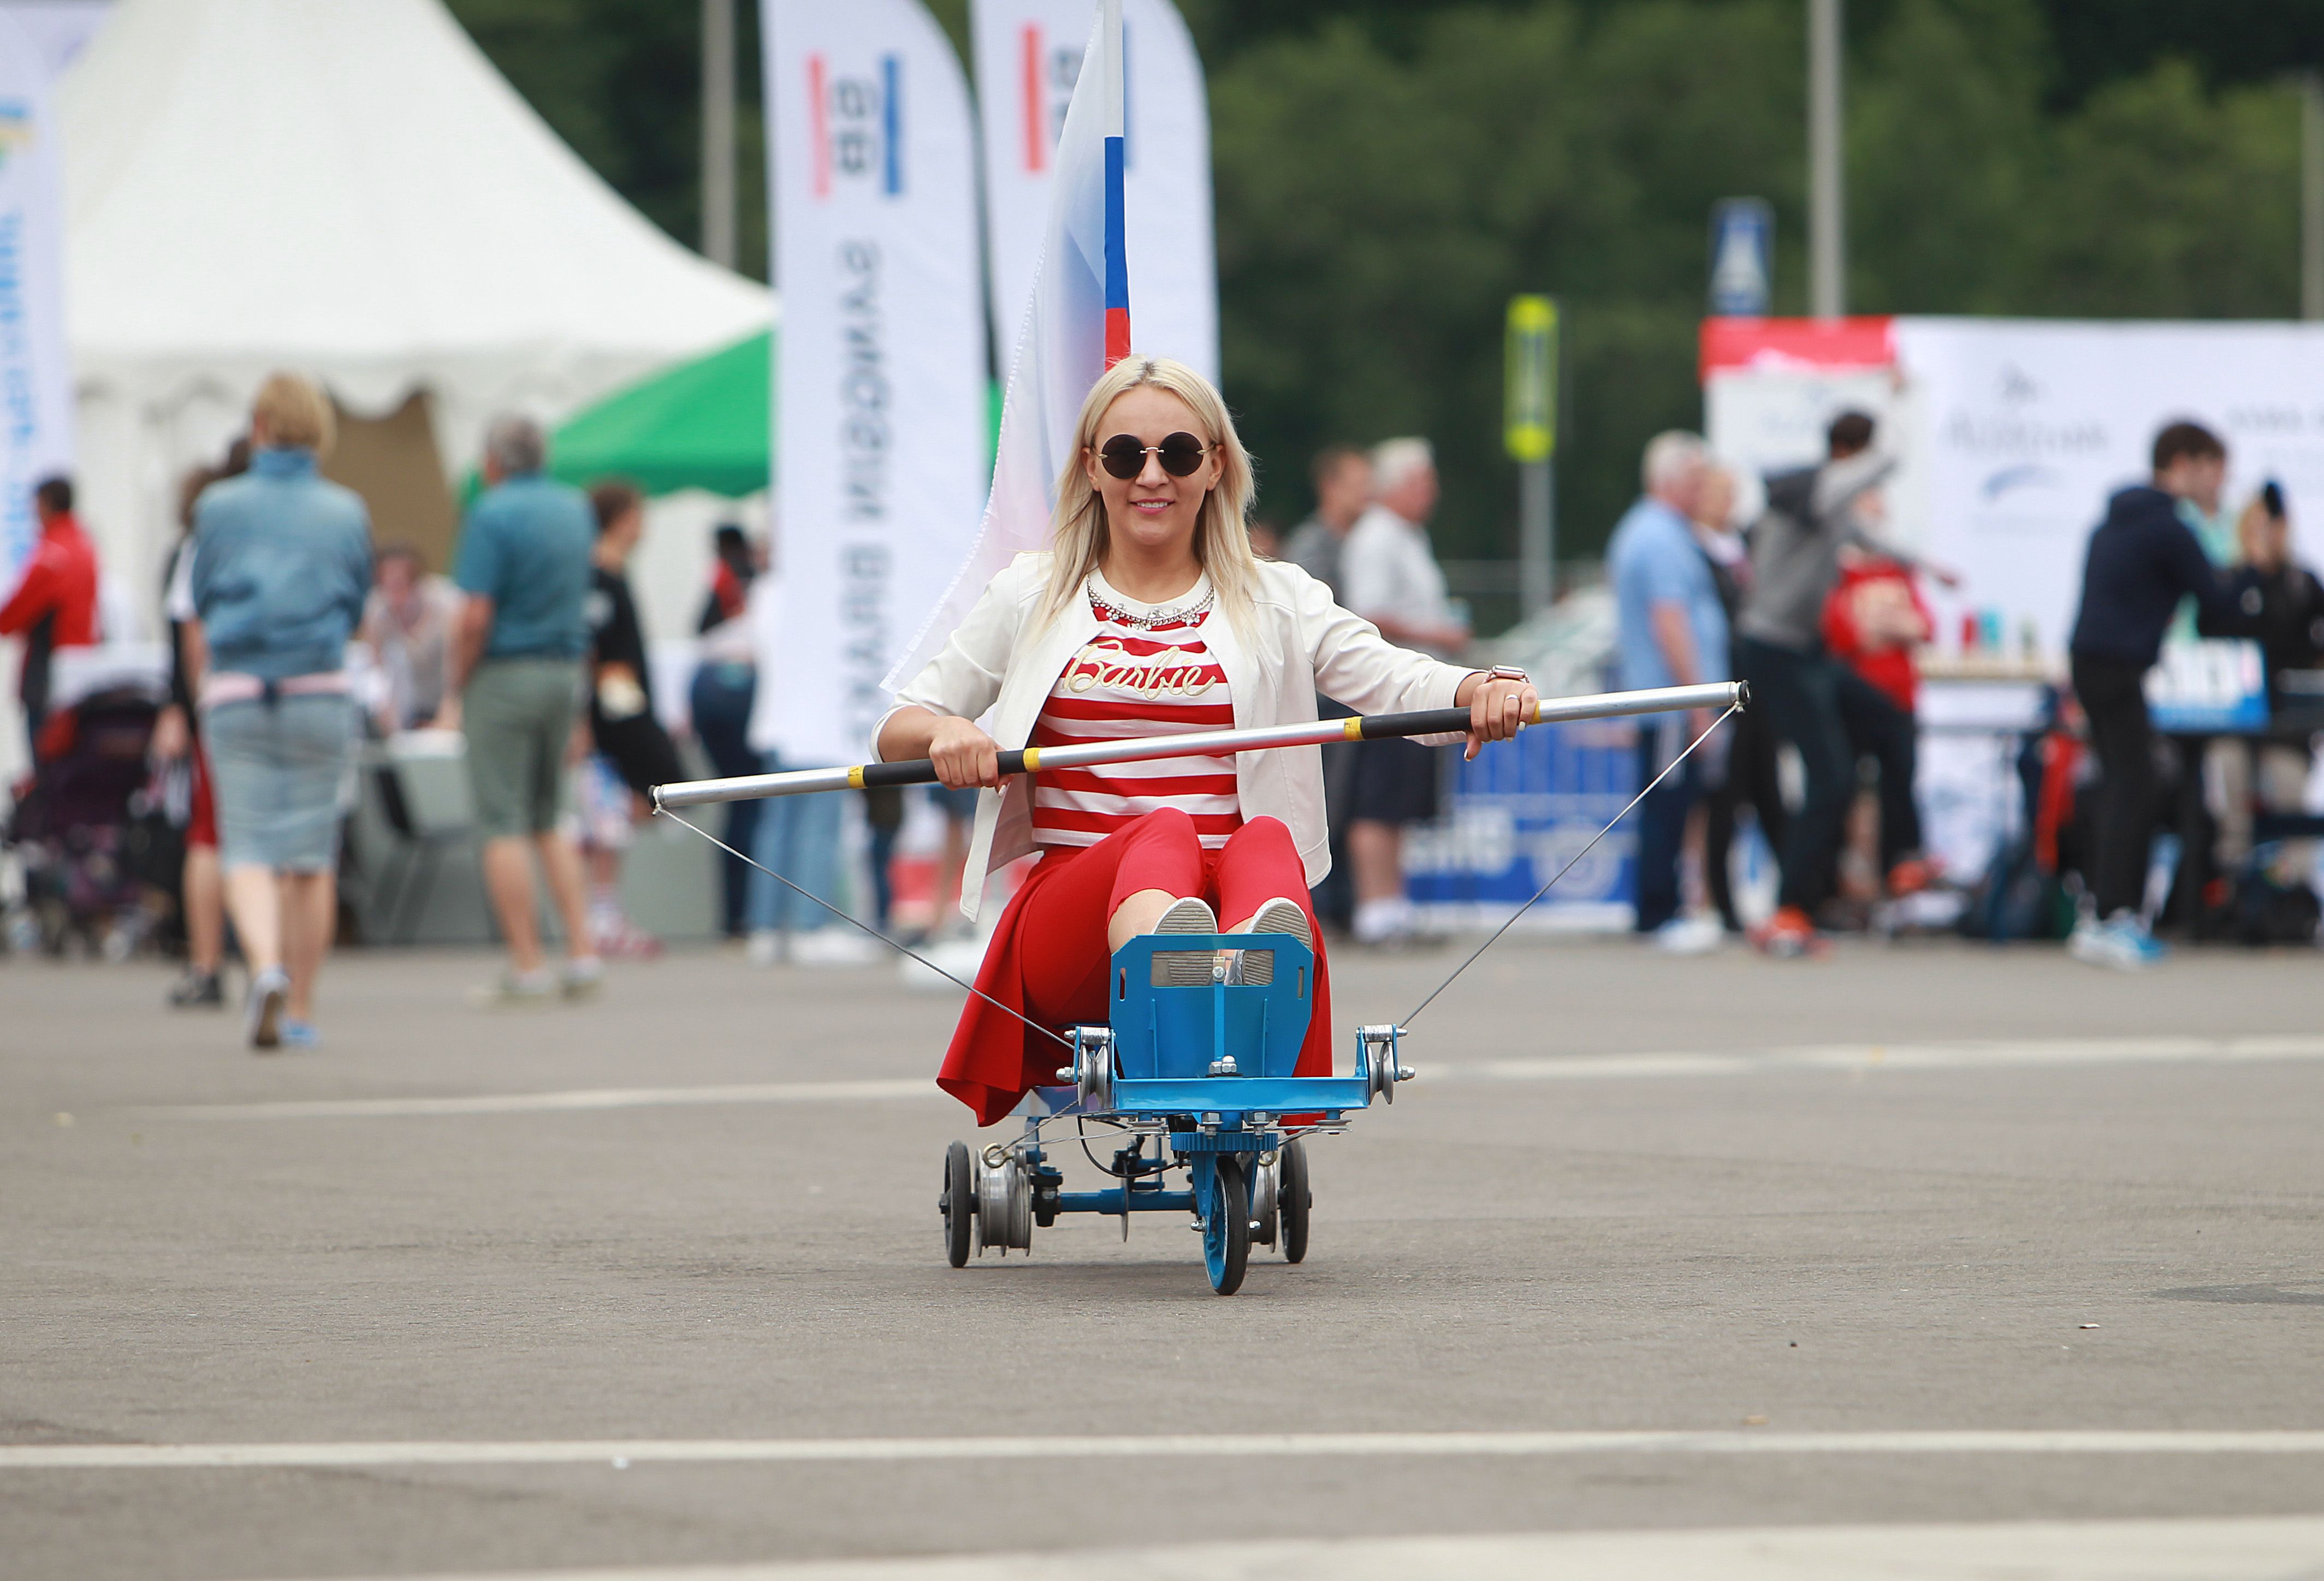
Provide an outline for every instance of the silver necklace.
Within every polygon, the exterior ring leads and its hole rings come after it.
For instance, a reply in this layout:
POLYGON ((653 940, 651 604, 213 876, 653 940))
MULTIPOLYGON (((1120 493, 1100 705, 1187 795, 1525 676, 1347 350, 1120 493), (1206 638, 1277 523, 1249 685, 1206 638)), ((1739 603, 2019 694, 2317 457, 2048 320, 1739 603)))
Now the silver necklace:
POLYGON ((1205 614, 1213 606, 1216 593, 1214 585, 1206 589, 1202 598, 1191 605, 1169 609, 1158 609, 1141 616, 1102 598, 1093 581, 1086 589, 1093 611, 1102 617, 1114 623, 1138 630, 1151 630, 1165 626, 1189 623, 1205 614))

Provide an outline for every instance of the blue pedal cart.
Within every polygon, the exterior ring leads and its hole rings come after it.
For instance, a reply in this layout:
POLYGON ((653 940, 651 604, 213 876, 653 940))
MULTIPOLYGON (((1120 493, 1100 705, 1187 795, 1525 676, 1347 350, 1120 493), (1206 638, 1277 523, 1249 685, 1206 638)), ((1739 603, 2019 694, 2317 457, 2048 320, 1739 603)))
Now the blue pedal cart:
MULTIPOLYGON (((1135 938, 1115 952, 1107 1024, 1069 1029, 1069 1062, 1020 1105, 1023 1135, 975 1151, 957 1141, 948 1147, 939 1205, 948 1260, 956 1268, 987 1249, 1029 1250, 1032 1230, 1074 1211, 1120 1216, 1125 1237, 1133 1213, 1190 1213, 1213 1289, 1225 1295, 1240 1287, 1251 1244, 1276 1246, 1295 1264, 1305 1255, 1311 1200, 1305 1138, 1333 1132, 1412 1074, 1398 1062, 1399 1026, 1359 1026, 1352 1076, 1298 1077, 1293 1073, 1313 1015, 1313 951, 1287 934, 1174 934, 1135 938), (1093 1123, 1127 1141, 1101 1169, 1113 1183, 1094 1191, 1068 1191, 1048 1152, 1067 1121, 1086 1153, 1093 1123)), ((1443 709, 1000 751, 997 771, 1008 776, 1202 752, 1256 750, 1463 732, 1471 723, 1468 709, 1443 709)), ((654 786, 657 813, 745 799, 937 782, 934 763, 922 759, 772 773, 654 786)), ((1739 711, 1748 700, 1743 684, 1727 682, 1537 702, 1526 725, 1709 708, 1739 711)))
POLYGON ((1292 934, 1142 935, 1114 951, 1108 1024, 1070 1028, 1070 1062, 1019 1106, 1023 1135, 975 1151, 957 1140, 947 1148, 939 1205, 947 1258, 955 1268, 988 1250, 1029 1250, 1033 1232, 1069 1212, 1118 1216, 1126 1239, 1133 1213, 1191 1214, 1213 1289, 1223 1296, 1241 1286, 1251 1245, 1277 1247, 1290 1264, 1305 1256, 1312 1198, 1305 1138, 1342 1130, 1349 1116, 1393 1093, 1413 1072, 1397 1062, 1398 1027, 1358 1027, 1353 1075, 1299 1078, 1293 1072, 1313 1015, 1314 953, 1292 934), (1100 1169, 1111 1181, 1098 1190, 1069 1190, 1049 1152, 1060 1140, 1089 1145, 1088 1126, 1102 1125, 1119 1147, 1100 1169))

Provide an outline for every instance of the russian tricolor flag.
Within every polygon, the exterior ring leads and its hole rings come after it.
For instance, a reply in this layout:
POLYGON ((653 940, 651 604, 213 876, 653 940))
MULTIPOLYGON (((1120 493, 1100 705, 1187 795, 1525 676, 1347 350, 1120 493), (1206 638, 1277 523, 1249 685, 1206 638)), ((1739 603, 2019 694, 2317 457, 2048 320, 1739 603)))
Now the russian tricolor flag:
POLYGON ((1074 429, 1084 398, 1104 370, 1131 352, 1124 185, 1124 51, 1120 0, 1102 0, 1059 139, 1047 234, 1030 301, 1014 343, 991 492, 980 530, 969 557, 884 684, 891 693, 909 681, 941 648, 996 573, 1019 553, 1047 547, 1056 483, 1074 456, 1074 429))
POLYGON ((1107 58, 1102 61, 1105 116, 1103 142, 1105 236, 1105 366, 1110 368, 1131 351, 1126 236, 1125 173, 1125 102, 1126 93, 1124 34, 1120 0, 1104 0, 1099 22, 1100 45, 1107 58))

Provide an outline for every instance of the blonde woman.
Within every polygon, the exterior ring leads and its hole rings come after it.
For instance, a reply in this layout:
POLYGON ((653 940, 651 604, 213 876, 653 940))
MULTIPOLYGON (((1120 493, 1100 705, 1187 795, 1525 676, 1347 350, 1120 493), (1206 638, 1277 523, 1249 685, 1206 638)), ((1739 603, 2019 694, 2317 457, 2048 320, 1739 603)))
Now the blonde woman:
MULTIPOLYGON (((1285 932, 1315 942, 1307 888, 1330 868, 1317 749, 1185 757, 1001 779, 1001 749, 1314 720, 1318 691, 1363 713, 1460 706, 1470 710, 1469 749, 1514 734, 1537 698, 1522 674, 1471 672, 1391 645, 1301 569, 1256 558, 1245 526, 1253 492, 1250 464, 1217 391, 1176 361, 1131 356, 1107 372, 1084 402, 1073 460, 1059 481, 1050 551, 1020 556, 1004 570, 874 731, 881 760, 930 758, 945 786, 984 788, 963 890, 972 915, 987 871, 1034 851, 1040 856, 1002 916, 976 986, 1043 1027, 1104 1020, 1110 951, 1140 933, 1285 932)), ((970 998, 938 1080, 990 1124, 1056 1069, 1056 1047, 984 999, 970 998)), ((1329 975, 1318 948, 1313 1016, 1297 1071, 1330 1071, 1329 975)))
POLYGON ((213 483, 196 501, 189 593, 196 618, 187 625, 188 672, 199 701, 202 735, 211 756, 226 903, 251 970, 244 1031, 254 1050, 316 1047, 313 990, 335 927, 341 788, 351 767, 357 723, 343 658, 373 583, 368 512, 358 495, 318 475, 334 435, 333 409, 318 385, 295 374, 275 373, 260 387, 251 415, 252 463, 246 473, 213 483))

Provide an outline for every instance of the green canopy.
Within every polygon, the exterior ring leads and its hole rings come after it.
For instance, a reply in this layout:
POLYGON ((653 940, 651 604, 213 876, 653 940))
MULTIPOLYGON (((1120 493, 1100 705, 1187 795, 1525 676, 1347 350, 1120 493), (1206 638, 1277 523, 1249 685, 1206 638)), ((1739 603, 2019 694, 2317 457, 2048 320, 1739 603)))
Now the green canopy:
POLYGON ((749 496, 770 487, 771 330, 652 376, 568 418, 551 435, 550 470, 566 482, 582 485, 607 476, 625 477, 655 496, 694 487, 730 497, 749 496))
MULTIPOLYGON (((770 483, 772 331, 652 376, 613 395, 563 423, 551 436, 550 471, 562 480, 582 486, 610 475, 629 479, 653 496, 695 488, 738 499, 767 489, 770 483)), ((997 443, 1002 404, 1002 389, 988 385, 988 462, 997 443)), ((478 484, 472 476, 467 493, 473 496, 478 484)))

